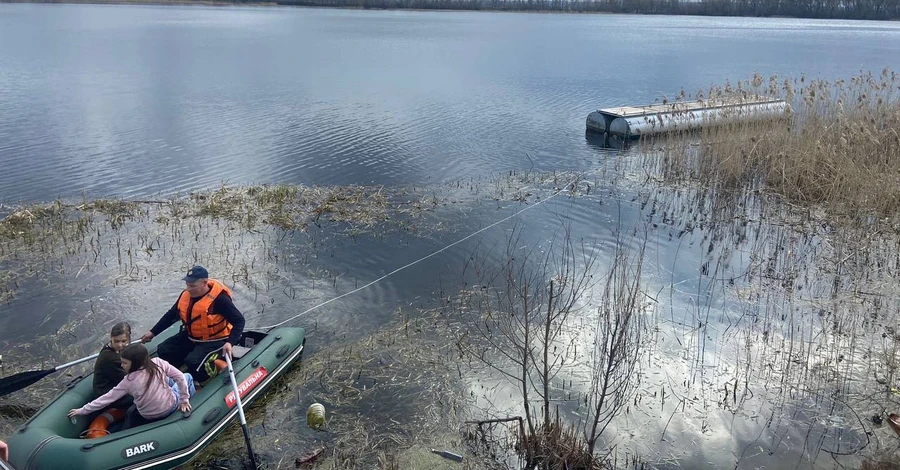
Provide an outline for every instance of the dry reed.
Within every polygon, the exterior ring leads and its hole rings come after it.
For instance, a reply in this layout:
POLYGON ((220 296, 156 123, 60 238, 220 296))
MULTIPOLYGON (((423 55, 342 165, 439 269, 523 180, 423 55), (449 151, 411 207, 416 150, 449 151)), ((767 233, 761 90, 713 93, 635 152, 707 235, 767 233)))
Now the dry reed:
POLYGON ((693 180, 725 190, 763 189, 777 193, 791 202, 811 207, 821 207, 834 216, 899 216, 900 210, 900 75, 887 69, 879 75, 865 73, 845 81, 770 78, 766 80, 758 75, 747 81, 698 93, 698 98, 714 101, 725 97, 747 99, 762 96, 784 99, 793 109, 785 121, 739 120, 725 125, 705 127, 697 133, 665 135, 666 140, 650 139, 646 142, 653 150, 649 167, 668 180, 693 180))

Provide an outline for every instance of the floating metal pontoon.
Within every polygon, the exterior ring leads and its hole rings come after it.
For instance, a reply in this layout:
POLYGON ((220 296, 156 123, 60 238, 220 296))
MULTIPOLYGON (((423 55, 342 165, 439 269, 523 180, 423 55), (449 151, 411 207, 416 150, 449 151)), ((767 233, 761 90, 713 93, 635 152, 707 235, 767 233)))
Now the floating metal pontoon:
POLYGON ((749 122, 782 118, 786 116, 790 109, 784 100, 752 95, 747 96, 655 104, 640 106, 625 106, 601 109, 589 114, 586 121, 587 131, 633 139, 649 135, 678 131, 686 131, 699 129, 703 127, 740 122, 749 122))

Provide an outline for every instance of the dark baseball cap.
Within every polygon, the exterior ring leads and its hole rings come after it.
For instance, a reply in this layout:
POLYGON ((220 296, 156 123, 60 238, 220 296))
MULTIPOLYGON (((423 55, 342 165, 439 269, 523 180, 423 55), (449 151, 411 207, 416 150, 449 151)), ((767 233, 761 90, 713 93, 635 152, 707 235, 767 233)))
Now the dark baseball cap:
POLYGON ((205 279, 209 277, 207 269, 202 266, 197 265, 192 267, 187 273, 187 275, 182 279, 187 282, 194 282, 200 279, 205 279))

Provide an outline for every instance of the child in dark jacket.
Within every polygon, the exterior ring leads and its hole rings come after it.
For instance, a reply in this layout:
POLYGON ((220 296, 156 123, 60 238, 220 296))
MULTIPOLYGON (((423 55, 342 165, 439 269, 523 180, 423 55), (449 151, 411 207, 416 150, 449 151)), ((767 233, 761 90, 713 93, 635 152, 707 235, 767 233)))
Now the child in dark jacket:
MULTIPOLYGON (((94 400, 104 395, 116 386, 126 375, 121 363, 120 352, 131 343, 131 326, 126 322, 120 322, 113 326, 110 333, 110 340, 101 350, 94 364, 93 385, 94 400)), ((85 437, 89 439, 105 436, 116 428, 115 423, 121 423, 125 417, 125 411, 131 406, 133 399, 130 395, 126 395, 95 416, 88 428, 85 437)))
POLYGON ((131 343, 131 328, 129 324, 125 322, 115 324, 111 330, 109 342, 102 348, 94 365, 93 386, 94 398, 104 395, 113 388, 123 379, 126 374, 122 367, 120 354, 123 349, 131 343))

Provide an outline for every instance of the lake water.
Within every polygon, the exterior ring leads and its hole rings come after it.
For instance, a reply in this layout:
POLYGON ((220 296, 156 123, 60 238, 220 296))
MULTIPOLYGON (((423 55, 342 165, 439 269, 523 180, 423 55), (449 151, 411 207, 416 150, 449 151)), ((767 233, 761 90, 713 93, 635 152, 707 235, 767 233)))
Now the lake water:
MULTIPOLYGON (((585 139, 584 118, 598 107, 643 103, 759 75, 843 79, 863 71, 900 70, 900 27, 897 23, 771 19, 306 9, 2 4, 0 10, 0 205, 82 197, 148 198, 236 184, 375 185, 424 188, 524 170, 587 172, 595 191, 572 200, 560 197, 389 280, 309 314, 303 325, 318 325, 308 345, 313 353, 346 334, 362 334, 390 321, 398 306, 428 305, 435 293, 452 294, 472 250, 502 242, 516 223, 527 231, 526 245, 543 247, 565 220, 577 235, 597 239, 600 260, 607 260, 617 230, 641 226, 648 231, 646 288, 660 302, 653 363, 647 366, 641 405, 617 422, 609 442, 662 468, 833 468, 833 456, 858 451, 869 428, 847 417, 877 411, 877 402, 849 405, 822 392, 834 384, 824 379, 801 391, 783 389, 794 377, 766 359, 780 356, 768 338, 793 338, 795 312, 806 331, 819 331, 819 299, 829 297, 832 272, 818 270, 820 241, 759 220, 751 201, 728 203, 735 226, 710 223, 710 204, 684 191, 644 189, 635 178, 605 182, 603 170, 620 156, 585 139), (760 270, 761 259, 811 281, 794 304, 774 295, 761 307, 741 297, 775 288, 745 273, 760 270), (716 404, 722 387, 752 378, 752 393, 716 404), (657 384, 671 396, 656 404, 657 384)), ((306 266, 283 258, 274 266, 255 266, 266 287, 235 281, 235 291, 252 327, 272 324, 296 313, 298 303, 309 306, 348 291, 521 209, 515 202, 491 203, 442 212, 441 228, 426 233, 344 240, 315 227, 280 242, 279 253, 299 257, 310 238, 317 246, 315 266, 335 272, 334 282, 311 282, 306 266)), ((127 315, 139 329, 151 326, 180 288, 177 272, 187 256, 215 260, 215 246, 181 240, 161 254, 135 252, 139 275, 115 271, 114 250, 106 249, 111 272, 54 265, 52 277, 31 277, 13 300, 0 306, 1 347, 11 347, 56 334, 74 315, 127 315), (38 326, 25 312, 45 314, 38 326)), ((273 248, 249 235, 236 246, 206 225, 201 236, 229 247, 234 267, 273 248)), ((872 338, 881 338, 873 327, 853 324, 872 338)), ((800 351, 822 339, 799 339, 800 351)), ((123 235, 104 231, 105 244, 123 235)), ((0 419, 5 427, 18 425, 15 419, 0 419)))
POLYGON ((214 8, 22 4, 0 7, 0 203, 44 201, 60 197, 141 197, 214 187, 222 183, 385 184, 424 184, 516 169, 589 169, 604 156, 584 140, 584 118, 598 107, 639 103, 748 78, 753 74, 845 78, 862 70, 900 69, 900 27, 897 23, 805 20, 645 16, 380 11, 280 8, 214 8))

